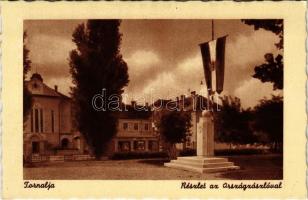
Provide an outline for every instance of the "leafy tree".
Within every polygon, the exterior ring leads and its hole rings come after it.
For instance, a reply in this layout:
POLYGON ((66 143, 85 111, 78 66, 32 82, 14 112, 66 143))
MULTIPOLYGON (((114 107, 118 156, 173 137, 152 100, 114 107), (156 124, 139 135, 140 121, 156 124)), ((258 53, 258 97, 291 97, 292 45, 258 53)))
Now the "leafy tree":
POLYGON ((281 150, 283 139, 283 97, 281 96, 275 96, 273 95, 271 99, 262 99, 260 102, 254 109, 255 118, 254 129, 258 131, 262 132, 266 134, 269 140, 273 145, 273 149, 277 151, 281 150))
POLYGON ((245 144, 252 143, 256 142, 256 138, 253 134, 253 132, 250 125, 253 118, 252 113, 250 109, 245 110, 241 108, 241 104, 240 99, 236 97, 234 98, 230 96, 225 96, 221 98, 222 104, 220 111, 216 111, 214 114, 215 132, 215 140, 221 142, 240 144, 245 144))
POLYGON ((255 67, 255 75, 254 73, 253 77, 259 79, 263 82, 269 82, 273 83, 273 88, 274 90, 279 89, 283 89, 283 58, 280 54, 276 56, 275 60, 273 54, 269 53, 268 53, 264 55, 266 62, 266 63, 260 65, 255 67))
POLYGON ((190 112, 180 111, 170 111, 168 112, 164 112, 161 117, 158 126, 160 134, 164 140, 169 146, 169 154, 170 158, 175 158, 176 156, 176 151, 175 144, 178 143, 182 143, 186 141, 187 135, 188 134, 190 133, 190 129, 192 125, 191 122, 191 114, 190 112))
POLYGON ((270 31, 275 34, 280 38, 279 42, 275 44, 278 49, 283 49, 283 19, 251 19, 247 20, 242 20, 245 24, 254 26, 255 31, 256 30, 258 30, 261 28, 266 29, 264 30, 270 31))
POLYGON ((25 82, 27 74, 30 71, 31 67, 31 62, 29 58, 29 51, 26 46, 25 42, 26 40, 27 34, 25 31, 23 34, 23 122, 25 122, 30 111, 32 106, 32 100, 31 93, 26 86, 25 82))
POLYGON ((92 98, 97 94, 102 94, 102 90, 105 89, 103 104, 108 105, 110 102, 109 96, 116 95, 120 96, 123 92, 123 87, 127 86, 128 82, 128 68, 120 53, 121 35, 119 32, 120 20, 88 20, 86 24, 82 24, 78 25, 73 34, 73 41, 78 48, 70 52, 70 71, 72 76, 74 87, 71 88, 71 93, 76 111, 75 114, 78 130, 84 135, 87 142, 95 154, 96 158, 100 158, 107 149, 108 144, 116 133, 117 125, 117 118, 112 110, 106 106, 104 111, 96 111, 92 106, 92 98))
MULTIPOLYGON (((255 69, 255 75, 254 73, 253 77, 259 79, 263 82, 269 82, 273 83, 273 88, 274 90, 279 89, 283 89, 283 57, 280 53, 274 59, 274 55, 271 53, 266 53, 264 57, 265 57, 265 63, 261 64, 262 65, 255 66, 254 71, 255 69)), ((245 24, 254 26, 254 29, 257 30, 261 28, 270 31, 275 34, 280 38, 279 42, 275 44, 278 49, 281 50, 283 49, 283 20, 281 19, 269 19, 267 20, 242 20, 245 24)))

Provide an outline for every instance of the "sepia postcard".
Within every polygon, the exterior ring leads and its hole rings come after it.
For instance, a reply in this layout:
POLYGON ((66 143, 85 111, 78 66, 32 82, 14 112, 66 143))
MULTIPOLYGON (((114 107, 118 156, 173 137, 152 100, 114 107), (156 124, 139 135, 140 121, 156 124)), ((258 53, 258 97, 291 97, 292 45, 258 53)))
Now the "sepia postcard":
POLYGON ((1 36, 2 96, 2 195, 3 199, 20 198, 198 198, 306 198, 306 62, 306 2, 104 2, 1 2, 2 31, 1 36))

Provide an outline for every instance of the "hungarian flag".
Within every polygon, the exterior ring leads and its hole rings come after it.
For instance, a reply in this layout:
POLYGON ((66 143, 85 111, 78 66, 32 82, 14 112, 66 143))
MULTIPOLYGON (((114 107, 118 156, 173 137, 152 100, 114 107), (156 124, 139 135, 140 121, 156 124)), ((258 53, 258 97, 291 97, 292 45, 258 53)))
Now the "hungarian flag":
POLYGON ((225 53, 225 44, 227 35, 214 40, 208 42, 200 44, 204 70, 206 84, 208 89, 212 94, 216 91, 219 95, 223 90, 224 78, 225 53))

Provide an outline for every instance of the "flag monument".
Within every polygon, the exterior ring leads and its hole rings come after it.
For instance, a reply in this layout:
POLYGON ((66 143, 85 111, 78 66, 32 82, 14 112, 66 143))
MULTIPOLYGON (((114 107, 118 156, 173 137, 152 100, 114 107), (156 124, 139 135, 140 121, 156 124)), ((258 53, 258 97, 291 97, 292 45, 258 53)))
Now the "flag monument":
MULTIPOLYGON (((233 162, 229 162, 227 158, 215 157, 214 152, 214 117, 212 108, 209 108, 199 111, 197 123, 197 146, 196 150, 197 156, 183 157, 177 157, 177 159, 163 165, 166 165, 164 166, 198 172, 202 173, 207 172, 214 172, 219 171, 239 169, 239 167, 235 166, 233 162)), ((207 88, 207 102, 212 102, 207 105, 214 105, 214 95, 219 95, 223 91, 225 60, 225 50, 226 36, 220 37, 214 40, 213 21, 212 19, 212 40, 199 45, 201 50, 205 80, 207 88)))
MULTIPOLYGON (((200 46, 202 57, 204 73, 205 80, 207 88, 207 96, 208 102, 213 102, 207 105, 212 106, 214 102, 214 96, 219 94, 223 91, 224 75, 224 68, 225 46, 226 39, 227 35, 214 40, 213 37, 211 41, 200 44, 200 46)), ((202 111, 202 120, 198 120, 201 122, 197 134, 197 156, 214 156, 214 128, 213 115, 212 108, 207 107, 209 109, 202 111)))

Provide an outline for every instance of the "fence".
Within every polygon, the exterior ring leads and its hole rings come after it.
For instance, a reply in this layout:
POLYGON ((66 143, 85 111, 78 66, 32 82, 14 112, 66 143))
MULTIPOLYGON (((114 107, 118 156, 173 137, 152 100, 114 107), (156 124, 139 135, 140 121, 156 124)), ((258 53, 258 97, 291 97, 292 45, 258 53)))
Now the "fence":
POLYGON ((75 161, 90 160, 94 160, 95 158, 95 157, 90 155, 86 155, 82 154, 84 155, 49 155, 51 156, 43 155, 32 155, 31 158, 31 162, 44 162, 48 161, 52 162, 63 161, 75 161))

